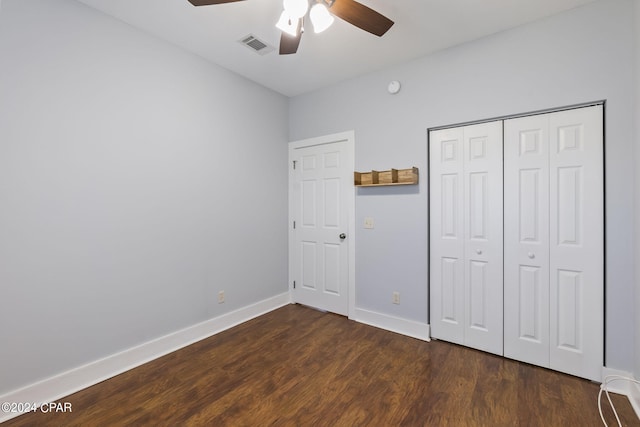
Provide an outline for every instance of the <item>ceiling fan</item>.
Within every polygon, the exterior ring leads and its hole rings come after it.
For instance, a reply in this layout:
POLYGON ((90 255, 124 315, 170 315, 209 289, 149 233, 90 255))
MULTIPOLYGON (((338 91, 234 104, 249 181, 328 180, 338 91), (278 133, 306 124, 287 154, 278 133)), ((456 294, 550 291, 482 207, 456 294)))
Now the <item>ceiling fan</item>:
MULTIPOLYGON (((323 31, 332 24, 335 16, 363 30, 380 37, 385 34, 394 23, 388 18, 368 7, 354 0, 310 0, 313 6, 309 9, 309 0, 283 0, 284 10, 276 25, 282 31, 279 51, 281 55, 296 53, 304 30, 303 22, 305 16, 308 12, 316 33, 323 31)), ((187 0, 195 6, 212 5, 235 2, 245 0, 187 0)))

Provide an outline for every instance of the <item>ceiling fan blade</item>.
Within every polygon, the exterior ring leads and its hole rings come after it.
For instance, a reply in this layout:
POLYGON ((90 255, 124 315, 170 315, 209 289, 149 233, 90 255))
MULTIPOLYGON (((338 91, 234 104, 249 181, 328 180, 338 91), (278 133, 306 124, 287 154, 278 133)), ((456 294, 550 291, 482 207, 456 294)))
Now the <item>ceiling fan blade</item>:
POLYGON ((297 36, 293 36, 285 32, 281 32, 281 37, 279 51, 280 55, 294 54, 297 52, 301 39, 303 33, 302 28, 302 23, 303 19, 301 17, 298 22, 297 31, 297 36))
POLYGON ((393 21, 370 8, 354 0, 335 0, 334 4, 329 9, 332 14, 346 21, 359 28, 377 36, 381 36, 389 30, 394 23, 393 21))
POLYGON ((192 5, 197 6, 213 5, 220 4, 235 2, 240 1, 245 1, 243 0, 188 0, 192 5))

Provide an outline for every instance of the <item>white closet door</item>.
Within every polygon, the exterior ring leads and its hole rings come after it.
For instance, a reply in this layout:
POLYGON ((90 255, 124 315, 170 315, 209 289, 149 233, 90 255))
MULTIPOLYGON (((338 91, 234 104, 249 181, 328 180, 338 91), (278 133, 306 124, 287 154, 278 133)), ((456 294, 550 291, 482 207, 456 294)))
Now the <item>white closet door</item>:
POLYGON ((598 381, 600 381, 603 363, 604 246, 603 134, 603 114, 602 105, 553 113, 549 115, 550 145, 550 319, 550 368, 598 381))
POLYGON ((502 338, 503 334, 502 315, 503 296, 502 291, 502 121, 430 132, 430 295, 432 336, 502 355, 502 338))
POLYGON ((504 356, 542 366, 549 366, 549 153, 548 135, 549 115, 537 115, 504 121, 504 188, 505 206, 504 239, 505 250, 504 259, 504 356))
POLYGON ((430 183, 430 301, 431 334, 433 337, 464 345, 464 258, 463 195, 463 132, 461 127, 430 132, 430 143, 429 147, 430 163, 429 173, 430 183))
POLYGON ((603 147, 603 125, 602 106, 594 106, 505 121, 505 356, 586 378, 600 381, 603 362, 604 233, 603 147))
POLYGON ((464 165, 463 169, 464 183, 464 229, 465 317, 465 345, 482 350, 502 355, 503 351, 503 185, 502 121, 464 127, 464 165))

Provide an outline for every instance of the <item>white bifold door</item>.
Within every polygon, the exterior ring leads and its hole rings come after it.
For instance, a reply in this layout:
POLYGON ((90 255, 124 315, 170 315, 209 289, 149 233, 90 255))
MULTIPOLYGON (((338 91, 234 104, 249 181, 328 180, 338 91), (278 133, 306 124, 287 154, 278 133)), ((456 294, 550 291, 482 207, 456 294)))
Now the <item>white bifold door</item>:
POLYGON ((503 354, 503 242, 502 121, 434 131, 430 132, 430 292, 431 332, 432 336, 497 354, 503 354))
POLYGON ((603 140, 602 105, 508 120, 504 124, 505 206, 505 256, 505 280, 504 287, 505 309, 504 346, 505 356, 564 372, 599 381, 603 364, 604 238, 603 140))
POLYGON ((604 223, 603 106, 597 105, 469 126, 430 131, 429 148, 430 161, 430 321, 433 338, 439 338, 600 382, 603 363, 604 319, 604 223))

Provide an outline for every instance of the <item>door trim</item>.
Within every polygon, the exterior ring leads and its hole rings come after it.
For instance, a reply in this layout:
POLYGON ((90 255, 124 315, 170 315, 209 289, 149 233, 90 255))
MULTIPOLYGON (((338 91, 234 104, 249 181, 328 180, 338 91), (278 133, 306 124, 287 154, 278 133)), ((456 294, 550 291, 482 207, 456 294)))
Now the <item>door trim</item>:
MULTIPOLYGON (((355 132, 352 130, 343 132, 289 142, 288 147, 288 168, 289 172, 288 181, 288 287, 291 301, 294 301, 293 296, 293 279, 294 275, 292 258, 294 243, 293 223, 294 219, 292 181, 292 164, 294 157, 295 150, 297 149, 320 145, 342 142, 346 143, 347 158, 345 160, 345 166, 348 170, 355 171, 355 132)), ((356 229, 355 224, 355 187, 351 187, 351 190, 346 193, 347 201, 346 205, 348 222, 347 225, 347 238, 345 242, 347 246, 349 275, 348 276, 347 296, 348 302, 348 318, 352 320, 355 316, 355 234, 356 229)))

